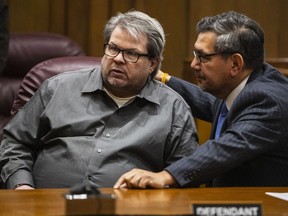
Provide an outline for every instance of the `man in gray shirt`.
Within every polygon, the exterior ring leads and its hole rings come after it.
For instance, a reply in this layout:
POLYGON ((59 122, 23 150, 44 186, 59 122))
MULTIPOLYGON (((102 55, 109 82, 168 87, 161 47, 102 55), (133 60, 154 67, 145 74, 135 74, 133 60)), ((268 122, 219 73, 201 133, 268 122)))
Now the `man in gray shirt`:
POLYGON ((104 55, 102 59, 101 67, 72 72, 67 72, 46 80, 40 88, 26 105, 21 109, 4 130, 4 139, 1 144, 0 151, 0 158, 1 178, 7 188, 14 188, 21 189, 70 187, 78 183, 88 181, 98 187, 112 187, 120 176, 133 168, 140 168, 156 172, 195 150, 198 145, 198 140, 194 121, 189 107, 179 95, 167 86, 153 79, 160 66, 165 43, 164 31, 158 21, 141 12, 134 11, 123 14, 119 13, 108 21, 104 31, 104 55))

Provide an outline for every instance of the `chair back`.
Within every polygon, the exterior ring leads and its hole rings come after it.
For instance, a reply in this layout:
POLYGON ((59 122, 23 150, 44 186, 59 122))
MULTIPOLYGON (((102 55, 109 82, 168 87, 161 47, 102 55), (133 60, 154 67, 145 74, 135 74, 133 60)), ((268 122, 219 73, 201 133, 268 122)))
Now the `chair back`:
POLYGON ((48 59, 64 56, 85 56, 85 53, 79 45, 71 39, 65 36, 59 34, 42 32, 44 33, 11 33, 9 40, 9 48, 7 61, 5 67, 0 76, 0 142, 2 139, 2 130, 9 121, 11 117, 10 112, 21 82, 23 78, 32 67, 41 62, 48 59))
POLYGON ((9 40, 9 48, 7 60, 6 64, 1 76, 10 77, 14 77, 23 78, 32 67, 41 62, 48 59, 65 56, 85 56, 86 54, 82 49, 79 44, 74 41, 66 36, 54 33, 42 32, 34 32, 30 33, 11 33, 9 40))
POLYGON ((87 68, 95 68, 101 64, 101 57, 76 56, 71 56, 69 57, 61 57, 47 60, 38 64, 30 70, 24 78, 21 84, 17 95, 14 101, 11 111, 11 115, 15 115, 29 100, 38 89, 45 80, 60 73, 70 71, 75 71, 87 68))

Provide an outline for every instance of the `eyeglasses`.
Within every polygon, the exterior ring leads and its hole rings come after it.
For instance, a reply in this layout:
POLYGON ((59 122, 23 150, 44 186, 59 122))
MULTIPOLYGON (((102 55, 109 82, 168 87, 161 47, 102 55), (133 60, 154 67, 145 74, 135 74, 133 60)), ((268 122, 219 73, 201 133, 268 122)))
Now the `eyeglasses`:
POLYGON ((218 55, 229 55, 234 53, 228 52, 221 52, 217 53, 205 54, 198 53, 198 51, 194 50, 193 49, 193 53, 194 57, 198 60, 196 61, 200 61, 198 62, 201 63, 203 62, 204 63, 208 61, 209 60, 211 59, 209 57, 215 56, 218 55))
POLYGON ((150 57, 149 56, 151 55, 147 54, 143 54, 136 52, 132 50, 127 49, 123 50, 119 48, 114 45, 108 44, 104 44, 104 51, 105 55, 112 57, 116 57, 121 51, 123 59, 128 62, 135 63, 138 61, 139 57, 144 56, 150 57))

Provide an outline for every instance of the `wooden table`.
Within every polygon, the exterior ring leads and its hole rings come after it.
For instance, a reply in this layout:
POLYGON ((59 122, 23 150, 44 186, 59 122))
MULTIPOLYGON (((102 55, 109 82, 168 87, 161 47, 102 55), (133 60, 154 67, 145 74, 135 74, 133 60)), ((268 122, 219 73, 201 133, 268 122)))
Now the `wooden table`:
MULTIPOLYGON (((288 187, 281 188, 277 187, 257 188, 212 188, 178 189, 156 189, 138 190, 134 189, 122 190, 116 190, 109 188, 105 188, 101 189, 102 193, 113 194, 117 194, 116 207, 116 214, 129 215, 143 214, 148 215, 179 215, 192 214, 192 203, 209 203, 222 202, 226 204, 230 202, 245 203, 261 203, 264 216, 268 215, 283 216, 288 214, 288 202, 283 200, 266 195, 265 192, 288 192, 288 187)), ((69 191, 66 189, 39 189, 35 190, 0 190, 0 216, 13 215, 21 216, 28 215, 35 215, 39 216, 46 215, 65 215, 65 200, 63 195, 69 191)))

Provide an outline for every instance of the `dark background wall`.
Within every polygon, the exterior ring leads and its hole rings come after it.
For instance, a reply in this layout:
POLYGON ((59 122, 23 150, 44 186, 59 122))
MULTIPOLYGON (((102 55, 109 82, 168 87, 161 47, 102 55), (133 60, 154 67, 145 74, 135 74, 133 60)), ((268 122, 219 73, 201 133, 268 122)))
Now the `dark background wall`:
POLYGON ((165 58, 163 64, 162 69, 170 73, 179 77, 183 77, 183 68, 184 60, 191 59, 193 45, 196 38, 195 31, 195 26, 201 17, 206 16, 214 15, 221 12, 232 10, 246 14, 256 20, 263 28, 266 34, 266 40, 265 44, 266 52, 266 57, 288 57, 288 30, 287 26, 288 20, 288 0, 182 0, 8 0, 10 11, 10 15, 9 24, 11 32, 20 32, 43 31, 60 33, 69 36, 80 44, 89 56, 102 56, 102 36, 103 26, 110 17, 118 12, 125 12, 133 8, 145 12, 159 20, 163 26, 167 35, 167 45, 165 51, 165 58))

